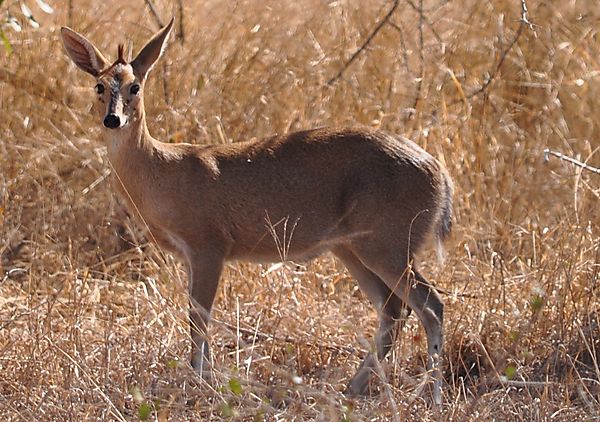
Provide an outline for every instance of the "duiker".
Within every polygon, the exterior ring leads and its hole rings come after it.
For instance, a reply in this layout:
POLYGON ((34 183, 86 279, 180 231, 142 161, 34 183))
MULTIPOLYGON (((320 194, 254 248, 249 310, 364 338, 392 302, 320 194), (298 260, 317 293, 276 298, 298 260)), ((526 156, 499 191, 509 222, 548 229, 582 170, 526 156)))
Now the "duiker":
POLYGON ((150 231, 150 237, 182 260, 189 277, 191 338, 192 342, 191 366, 205 378, 210 378, 210 361, 207 331, 211 309, 224 263, 229 260, 276 261, 281 260, 281 252, 273 238, 293 226, 293 235, 286 246, 286 260, 308 259, 329 250, 344 264, 378 311, 380 323, 376 338, 376 351, 367 356, 348 386, 348 393, 364 394, 377 361, 383 359, 392 347, 398 324, 412 309, 425 327, 428 345, 428 366, 434 376, 432 392, 434 403, 441 403, 441 377, 439 367, 443 336, 443 305, 437 292, 419 272, 413 258, 430 236, 440 241, 449 235, 452 218, 452 182, 442 165, 416 144, 404 138, 364 129, 314 129, 258 140, 211 146, 162 143, 152 137, 147 128, 144 106, 144 88, 149 72, 161 55, 173 25, 172 21, 155 35, 131 62, 126 61, 120 45, 117 60, 111 64, 89 40, 69 28, 62 28, 62 37, 67 53, 77 66, 95 78, 95 94, 109 157, 117 177, 116 186, 134 214, 138 214, 150 231))

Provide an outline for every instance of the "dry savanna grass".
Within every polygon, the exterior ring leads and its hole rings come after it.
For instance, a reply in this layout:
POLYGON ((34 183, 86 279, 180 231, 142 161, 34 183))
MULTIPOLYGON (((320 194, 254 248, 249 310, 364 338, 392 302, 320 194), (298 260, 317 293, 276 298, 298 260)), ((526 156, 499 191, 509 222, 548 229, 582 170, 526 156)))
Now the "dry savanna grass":
POLYGON ((263 264, 229 263, 222 278, 211 331, 216 373, 215 386, 204 385, 189 369, 186 279, 181 266, 148 241, 148 235, 115 195, 106 150, 99 136, 99 122, 90 111, 94 81, 70 64, 59 38, 59 26, 67 24, 86 35, 114 59, 119 41, 136 51, 158 26, 145 1, 51 1, 55 14, 44 15, 35 2, 28 2, 41 27, 36 30, 25 22, 18 1, 0 3, 1 20, 11 14, 24 25, 21 32, 2 26, 13 52, 0 51, 0 420, 428 420, 594 420, 600 417, 600 372, 599 368, 600 174, 543 152, 547 148, 599 168, 600 111, 600 3, 590 0, 528 2, 530 26, 522 22, 521 0, 476 1, 401 0, 389 19, 349 65, 345 66, 394 5, 394 1, 183 1, 152 1, 164 23, 174 13, 182 24, 146 88, 146 106, 151 134, 168 142, 225 143, 315 126, 359 124, 408 136, 445 163, 455 181, 455 229, 444 264, 436 264, 433 252, 422 255, 423 273, 445 292, 444 406, 437 413, 427 405, 421 384, 426 348, 421 324, 412 315, 368 398, 345 399, 341 390, 372 343, 376 313, 343 267, 328 255, 308 263, 263 264))

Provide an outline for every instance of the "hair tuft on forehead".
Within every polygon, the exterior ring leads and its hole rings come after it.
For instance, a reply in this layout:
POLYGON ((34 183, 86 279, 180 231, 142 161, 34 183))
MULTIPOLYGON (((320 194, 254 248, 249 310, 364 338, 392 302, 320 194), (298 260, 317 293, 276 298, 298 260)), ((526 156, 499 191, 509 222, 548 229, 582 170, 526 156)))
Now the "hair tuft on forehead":
POLYGON ((118 57, 116 61, 111 65, 105 69, 98 75, 99 77, 105 75, 111 71, 118 65, 127 65, 128 63, 124 56, 124 44, 119 44, 118 47, 118 57))
POLYGON ((122 43, 118 45, 118 58, 115 64, 127 64, 127 62, 124 57, 124 43, 123 45, 122 43))

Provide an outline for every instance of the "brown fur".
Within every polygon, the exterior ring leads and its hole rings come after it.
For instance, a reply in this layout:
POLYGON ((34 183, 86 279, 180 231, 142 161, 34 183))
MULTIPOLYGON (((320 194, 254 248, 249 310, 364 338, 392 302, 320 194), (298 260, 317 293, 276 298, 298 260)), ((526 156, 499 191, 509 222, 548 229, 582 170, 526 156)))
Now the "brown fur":
POLYGON ((444 199, 446 175, 439 163, 413 143, 377 132, 355 129, 345 130, 319 129, 261 140, 206 147, 183 144, 162 144, 144 140, 144 148, 132 150, 121 148, 114 158, 113 164, 153 234, 174 233, 189 242, 205 242, 213 244, 217 239, 205 239, 204 231, 210 229, 212 237, 218 237, 226 253, 226 259, 266 260, 297 259, 315 256, 338 243, 360 243, 374 236, 403 235, 392 242, 406 249, 410 232, 412 252, 417 252, 440 214, 439 198, 444 199), (277 224, 275 231, 283 238, 283 221, 287 220, 288 230, 295 226, 287 256, 280 257, 267 220, 277 224), (191 206, 177 207, 183 196, 191 206))
POLYGON ((83 70, 101 75, 97 81, 120 88, 99 96, 100 104, 113 104, 101 112, 116 115, 121 123, 117 129, 105 129, 109 157, 118 178, 117 186, 131 208, 149 228, 151 236, 163 247, 177 254, 186 266, 190 280, 192 341, 192 366, 208 377, 210 364, 206 330, 223 263, 228 260, 270 261, 306 259, 331 250, 348 268, 380 313, 380 328, 377 334, 375 354, 370 354, 349 384, 349 393, 363 393, 376 360, 383 359, 392 345, 394 333, 406 307, 414 311, 425 326, 428 338, 429 362, 436 378, 433 391, 435 403, 441 402, 438 361, 442 345, 443 306, 437 293, 416 269, 413 258, 430 234, 443 239, 450 231, 452 183, 443 165, 414 143, 404 138, 362 128, 344 129, 322 128, 227 145, 203 146, 162 143, 151 137, 146 126, 142 91, 133 95, 130 88, 138 82, 143 87, 147 72, 158 58, 173 22, 156 34, 131 63, 114 66, 123 56, 119 48, 119 60, 107 69, 95 69, 91 60, 79 53, 96 51, 89 41, 69 30, 62 31, 70 55, 83 70))

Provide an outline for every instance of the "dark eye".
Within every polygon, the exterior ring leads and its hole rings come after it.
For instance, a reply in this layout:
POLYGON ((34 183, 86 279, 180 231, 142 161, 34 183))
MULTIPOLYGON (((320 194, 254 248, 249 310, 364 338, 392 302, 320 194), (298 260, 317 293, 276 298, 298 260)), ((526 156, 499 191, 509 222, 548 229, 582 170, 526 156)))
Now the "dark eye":
POLYGON ((130 92, 132 95, 136 95, 138 94, 140 89, 140 85, 138 84, 133 84, 130 88, 130 92))
POLYGON ((103 84, 98 83, 95 87, 97 94, 103 94, 105 89, 103 84))

